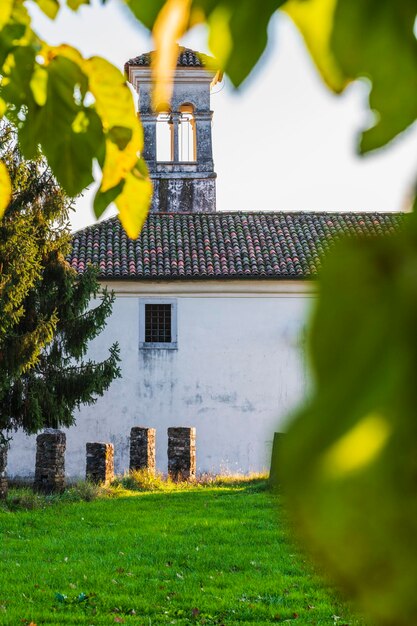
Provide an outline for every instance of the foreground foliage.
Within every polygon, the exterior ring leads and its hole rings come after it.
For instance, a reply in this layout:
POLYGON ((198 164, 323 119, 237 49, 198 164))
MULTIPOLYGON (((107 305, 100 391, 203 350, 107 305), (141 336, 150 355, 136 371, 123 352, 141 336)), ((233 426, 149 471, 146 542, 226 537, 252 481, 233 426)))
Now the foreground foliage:
MULTIPOLYGON (((134 16, 153 33, 156 49, 153 64, 156 82, 153 104, 155 109, 165 109, 169 104, 172 77, 177 57, 176 43, 195 23, 207 24, 210 49, 235 86, 239 86, 259 60, 266 46, 268 22, 278 8, 287 12, 301 31, 320 72, 331 89, 338 93, 352 80, 363 77, 371 79, 370 107, 376 114, 371 128, 362 135, 360 149, 365 152, 383 146, 413 123, 417 115, 417 45, 413 30, 416 13, 415 0, 389 0, 383 3, 371 0, 265 0, 259 4, 246 0, 236 3, 230 0, 123 0, 134 16)), ((119 209, 120 218, 129 236, 136 237, 146 217, 152 191, 145 162, 139 157, 143 146, 142 128, 136 116, 132 97, 121 72, 102 57, 83 58, 79 51, 68 45, 50 46, 33 30, 26 0, 2 0, 0 11, 0 117, 4 114, 18 126, 20 146, 26 158, 33 158, 39 144, 55 176, 68 194, 75 196, 93 181, 93 163, 99 164, 101 171, 101 182, 93 204, 98 218, 113 200, 119 209)), ((49 18, 54 19, 64 5, 75 11, 91 0, 33 0, 49 18)), ((4 167, 0 162, 0 214, 6 208, 11 187, 4 167)))
MULTIPOLYGON (((74 48, 68 45, 50 46, 33 31, 26 0, 2 0, 0 11, 0 73, 2 77, 0 92, 0 115, 4 115, 18 127, 20 148, 27 159, 34 158, 40 145, 56 178, 69 196, 76 196, 93 181, 93 163, 99 164, 101 171, 101 182, 93 204, 98 217, 112 200, 117 203, 122 221, 129 236, 137 236, 145 218, 152 191, 145 162, 139 156, 143 146, 143 132, 136 115, 132 96, 121 72, 102 57, 85 58, 74 48)), ((10 195, 10 187, 7 183, 7 173, 3 165, 0 169, 0 213, 6 208, 10 195)), ((37 4, 52 20, 57 14, 61 4, 56 0, 38 0, 37 4)), ((67 4, 75 10, 84 2, 70 0, 67 4)))
MULTIPOLYGON (((129 624, 213 624, 229 626, 245 623, 260 625, 286 623, 361 626, 363 622, 351 614, 349 610, 322 581, 291 542, 286 517, 277 498, 266 491, 263 481, 210 481, 198 486, 160 484, 163 492, 135 491, 114 487, 93 502, 73 502, 65 493, 51 505, 44 497, 44 509, 0 514, 3 535, 2 564, 0 575, 0 620, 6 626, 18 624, 129 624)), ((8 498, 15 498, 18 491, 13 491, 8 498)))
POLYGON ((324 265, 320 282, 321 295, 315 315, 310 342, 316 384, 311 400, 291 424, 282 447, 282 471, 294 514, 308 546, 379 624, 404 626, 416 623, 417 601, 413 588, 417 575, 417 501, 416 497, 417 439, 415 370, 417 362, 417 280, 417 215, 404 217, 401 231, 379 238, 347 239, 337 246, 324 265))
MULTIPOLYGON (((308 541, 380 624, 413 624, 417 610, 417 597, 409 582, 415 580, 417 558, 415 545, 416 451, 414 380, 417 359, 415 345, 417 241, 415 220, 409 221, 402 236, 341 247, 323 274, 323 298, 317 311, 312 347, 317 379, 310 406, 301 412, 288 437, 288 453, 281 467, 290 487, 289 496, 308 541)), ((333 91, 339 93, 353 80, 361 77, 370 83, 370 109, 375 113, 370 127, 362 132, 359 148, 363 153, 385 145, 414 122, 417 115, 417 44, 415 34, 416 0, 269 0, 259 3, 247 0, 124 0, 133 13, 153 33, 158 49, 153 61, 158 85, 153 107, 164 106, 169 98, 169 77, 175 64, 176 42, 194 23, 207 23, 210 46, 236 87, 250 73, 266 46, 268 21, 277 8, 285 10, 299 27, 322 76, 333 91)), ((150 186, 143 161, 137 159, 142 139, 122 75, 101 58, 85 59, 69 46, 52 47, 41 41, 31 28, 25 0, 3 0, 0 9, 0 62, 2 76, 0 110, 18 123, 21 146, 28 157, 40 143, 54 172, 69 194, 75 194, 92 180, 92 164, 96 159, 102 168, 102 182, 94 205, 99 216, 110 201, 115 200, 128 235, 137 236, 150 200, 150 186), (51 122, 60 124, 56 133, 47 133, 51 122)), ((35 0, 48 17, 54 18, 64 3, 74 11, 91 0, 35 0)), ((8 204, 11 188, 6 169, 0 163, 0 214, 8 204)))

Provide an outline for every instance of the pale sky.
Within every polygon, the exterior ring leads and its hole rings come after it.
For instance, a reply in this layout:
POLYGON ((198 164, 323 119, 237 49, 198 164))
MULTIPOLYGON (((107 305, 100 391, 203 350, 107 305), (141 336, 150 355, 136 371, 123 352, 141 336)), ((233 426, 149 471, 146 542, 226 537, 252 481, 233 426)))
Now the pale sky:
MULTIPOLYGON (((356 135, 369 117, 366 104, 368 88, 365 83, 352 84, 342 96, 335 96, 323 85, 295 28, 287 17, 278 12, 270 24, 268 49, 242 88, 236 92, 225 80, 224 88, 215 87, 211 103, 213 111, 213 145, 215 168, 217 175, 217 211, 271 210, 284 211, 398 211, 408 209, 411 188, 417 176, 417 125, 386 148, 364 158, 355 155, 356 135)), ((122 69, 126 60, 154 48, 145 29, 141 28, 123 7, 114 1, 103 7, 96 0, 93 7, 83 7, 75 14, 65 8, 54 23, 33 7, 34 28, 51 44, 66 42, 78 47, 85 56, 100 54, 122 69)), ((95 222, 91 207, 92 193, 88 192, 77 203, 77 209, 72 219, 73 230, 95 222)), ((205 30, 200 27, 191 32, 181 43, 197 50, 208 53, 205 30)), ((104 217, 112 216, 116 212, 109 208, 104 217)))

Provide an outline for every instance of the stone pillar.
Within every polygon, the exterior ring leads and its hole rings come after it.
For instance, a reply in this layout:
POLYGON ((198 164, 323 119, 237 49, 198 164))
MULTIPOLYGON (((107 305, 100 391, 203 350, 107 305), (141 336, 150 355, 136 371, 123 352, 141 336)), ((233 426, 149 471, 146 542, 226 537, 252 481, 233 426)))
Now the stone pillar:
POLYGON ((171 479, 175 481, 184 480, 191 480, 195 478, 196 470, 196 428, 172 427, 168 429, 168 474, 171 479))
POLYGON ((132 427, 130 434, 130 471, 141 470, 146 470, 151 474, 155 474, 155 429, 151 428, 137 427, 132 427))
POLYGON ((280 483, 279 474, 279 465, 280 451, 282 447, 283 439, 285 437, 284 433, 275 432, 273 442, 270 467, 269 482, 270 486, 274 488, 278 487, 280 483))
POLYGON ((180 113, 172 113, 172 117, 173 129, 172 127, 173 138, 172 159, 174 163, 179 163, 179 125, 180 113))
POLYGON ((144 134, 144 142, 142 156, 146 161, 150 171, 156 171, 156 166, 157 155, 156 152, 157 148, 156 146, 157 142, 156 129, 157 119, 155 113, 142 113, 141 118, 144 134))
POLYGON ((64 491, 65 485, 65 463, 66 435, 61 431, 53 429, 47 429, 37 437, 36 464, 35 470, 34 489, 40 492, 47 493, 64 491))
POLYGON ((0 499, 5 499, 7 495, 8 491, 8 483, 6 469, 7 465, 7 461, 8 445, 7 443, 3 444, 0 444, 0 499))
POLYGON ((113 444, 107 443, 86 443, 86 479, 96 483, 100 483, 109 484, 114 478, 114 448, 113 444))
POLYGON ((196 112, 195 116, 196 134, 196 158, 198 165, 198 171, 213 172, 214 168, 212 148, 212 121, 213 111, 205 111, 203 112, 196 112))

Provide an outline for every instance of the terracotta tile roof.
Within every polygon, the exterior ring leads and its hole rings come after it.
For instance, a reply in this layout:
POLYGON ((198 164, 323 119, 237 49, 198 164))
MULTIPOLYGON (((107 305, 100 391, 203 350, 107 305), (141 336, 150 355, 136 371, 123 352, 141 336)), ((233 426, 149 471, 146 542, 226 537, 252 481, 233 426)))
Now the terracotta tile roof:
MULTIPOLYGON (((177 62, 177 67, 210 67, 212 68, 216 66, 216 62, 214 58, 187 48, 181 47, 179 45, 179 50, 177 62)), ((150 66, 152 55, 154 54, 154 50, 150 52, 144 53, 138 56, 128 60, 125 64, 126 73, 129 66, 150 66)))
POLYGON ((135 240, 128 239, 118 219, 114 218, 96 224, 74 234, 72 252, 69 258, 72 267, 82 273, 90 262, 99 268, 100 277, 108 279, 214 279, 258 278, 281 279, 307 279, 315 276, 320 264, 320 258, 329 248, 340 233, 347 231, 356 235, 371 235, 398 229, 402 220, 401 214, 384 213, 329 213, 217 212, 203 213, 150 214, 139 238, 135 240))

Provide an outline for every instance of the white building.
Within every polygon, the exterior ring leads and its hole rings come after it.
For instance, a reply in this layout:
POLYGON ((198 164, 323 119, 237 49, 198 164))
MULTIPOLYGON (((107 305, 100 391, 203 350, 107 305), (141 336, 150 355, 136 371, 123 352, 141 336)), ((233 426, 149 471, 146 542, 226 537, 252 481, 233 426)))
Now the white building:
MULTIPOLYGON (((129 433, 132 426, 147 426, 156 428, 157 468, 166 472, 167 428, 171 426, 196 426, 198 472, 240 472, 259 471, 269 467, 273 432, 285 429, 287 414, 304 398, 308 386, 303 352, 306 316, 314 300, 314 280, 321 256, 340 232, 375 233, 395 227, 396 217, 391 214, 323 213, 228 213, 215 211, 215 176, 212 155, 211 134, 210 85, 216 73, 207 67, 208 58, 182 48, 179 55, 171 110, 157 117, 150 109, 150 55, 142 55, 125 64, 129 79, 139 92, 139 107, 145 132, 145 152, 155 190, 151 213, 138 240, 130 241, 116 217, 76 233, 70 263, 81 273, 89 262, 98 265, 102 283, 116 292, 116 301, 106 329, 92 345, 90 355, 98 360, 106 357, 108 347, 116 340, 120 344, 122 376, 94 406, 83 408, 77 416, 77 425, 67 431, 66 469, 70 477, 85 475, 85 443, 92 441, 106 441, 115 444, 116 472, 126 471, 129 464, 129 433)), ((8 468, 10 476, 31 476, 35 466, 35 438, 17 434, 10 447, 8 468)))

